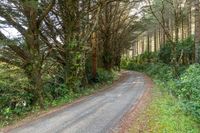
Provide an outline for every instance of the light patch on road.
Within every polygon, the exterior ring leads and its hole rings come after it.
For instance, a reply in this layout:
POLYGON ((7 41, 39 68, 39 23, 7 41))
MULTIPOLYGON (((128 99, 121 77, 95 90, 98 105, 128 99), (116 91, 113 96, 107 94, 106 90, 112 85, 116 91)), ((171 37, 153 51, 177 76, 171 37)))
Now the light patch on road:
POLYGON ((126 86, 129 85, 127 86, 139 83, 140 84, 145 82, 138 81, 134 81, 130 83, 125 83, 121 86, 126 86))
POLYGON ((137 81, 136 83, 135 81, 131 83, 134 83, 132 84, 141 83, 145 83, 143 82, 137 81))
POLYGON ((118 97, 121 97, 122 94, 119 94, 118 97))

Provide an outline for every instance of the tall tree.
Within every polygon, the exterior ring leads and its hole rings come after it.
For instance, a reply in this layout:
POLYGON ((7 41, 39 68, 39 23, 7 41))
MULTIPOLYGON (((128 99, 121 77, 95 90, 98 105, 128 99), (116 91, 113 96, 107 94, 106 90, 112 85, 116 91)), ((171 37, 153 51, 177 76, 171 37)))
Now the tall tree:
POLYGON ((198 63, 199 63, 199 52, 200 38, 200 5, 198 4, 200 4, 199 0, 195 0, 195 62, 198 63))
POLYGON ((23 69, 29 80, 31 86, 29 91, 34 95, 38 102, 43 109, 43 91, 42 89, 43 85, 43 81, 42 77, 43 73, 43 68, 45 61, 45 59, 48 55, 48 49, 41 40, 39 32, 44 19, 55 4, 55 0, 50 1, 52 2, 46 2, 37 0, 21 1, 17 1, 9 0, 7 1, 0 1, 0 17, 4 18, 4 24, 5 24, 16 29, 20 32, 23 37, 21 43, 14 42, 8 38, 2 33, 0 32, 1 37, 0 39, 4 40, 5 45, 1 47, 0 61, 10 64, 14 65, 23 69))

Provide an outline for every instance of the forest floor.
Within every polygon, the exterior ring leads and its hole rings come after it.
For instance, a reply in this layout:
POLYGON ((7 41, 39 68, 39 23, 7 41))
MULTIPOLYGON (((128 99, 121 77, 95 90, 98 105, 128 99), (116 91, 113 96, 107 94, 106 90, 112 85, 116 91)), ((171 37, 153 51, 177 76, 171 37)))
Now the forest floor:
POLYGON ((54 109, 50 111, 41 113, 39 116, 31 117, 13 126, 10 126, 2 130, 2 132, 23 133, 36 133, 34 132, 41 133, 62 132, 79 133, 114 132, 119 132, 123 133, 127 132, 138 113, 145 107, 149 100, 151 96, 151 88, 153 84, 149 78, 143 74, 136 72, 124 71, 121 75, 118 81, 116 81, 111 85, 104 87, 98 92, 90 96, 84 97, 70 104, 54 109))

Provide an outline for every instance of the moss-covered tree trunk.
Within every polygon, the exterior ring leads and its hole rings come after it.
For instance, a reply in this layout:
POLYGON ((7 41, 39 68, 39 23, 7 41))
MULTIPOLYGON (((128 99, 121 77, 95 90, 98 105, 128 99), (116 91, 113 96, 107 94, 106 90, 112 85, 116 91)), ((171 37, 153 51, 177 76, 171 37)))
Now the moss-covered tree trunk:
POLYGON ((37 101, 38 102, 40 107, 43 108, 44 108, 43 92, 43 88, 42 71, 43 60, 41 56, 40 49, 39 32, 37 23, 34 20, 35 17, 34 16, 30 17, 32 18, 31 25, 27 31, 25 38, 26 38, 26 42, 28 46, 28 50, 30 54, 30 59, 25 66, 25 72, 27 75, 29 79, 33 94, 35 94, 37 101))
POLYGON ((54 3, 52 3, 48 6, 47 7, 44 12, 40 13, 38 11, 38 6, 39 2, 37 1, 24 1, 26 2, 22 2, 23 12, 27 19, 27 27, 28 27, 24 35, 26 46, 26 48, 28 52, 28 59, 25 61, 24 62, 23 68, 29 80, 31 86, 31 90, 35 97, 37 102, 41 108, 44 108, 43 88, 43 85, 42 72, 44 60, 44 54, 46 53, 41 53, 41 49, 42 43, 40 40, 40 26, 44 18, 48 13, 51 9, 53 7, 54 3))
POLYGON ((97 40, 96 33, 93 33, 92 38, 92 43, 91 41, 92 45, 92 77, 95 81, 96 80, 97 72, 97 55, 98 57, 97 52, 97 40))

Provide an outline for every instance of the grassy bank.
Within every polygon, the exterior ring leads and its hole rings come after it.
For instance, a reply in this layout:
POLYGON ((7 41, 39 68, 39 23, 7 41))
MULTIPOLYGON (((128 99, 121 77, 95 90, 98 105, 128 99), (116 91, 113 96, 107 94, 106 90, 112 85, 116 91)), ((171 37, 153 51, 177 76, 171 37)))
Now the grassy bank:
POLYGON ((154 81, 158 89, 154 89, 153 95, 153 99, 149 106, 142 115, 137 124, 137 125, 134 124, 130 132, 137 132, 141 130, 142 132, 163 133, 200 133, 200 127, 197 125, 200 125, 200 75, 200 65, 196 64, 191 65, 187 66, 180 66, 178 70, 178 77, 173 77, 173 67, 167 64, 163 63, 156 62, 152 63, 145 62, 141 63, 136 62, 133 60, 129 60, 124 62, 125 65, 123 65, 125 69, 140 71, 145 73, 149 75, 154 81))
POLYGON ((163 89, 154 88, 152 97, 153 97, 152 101, 151 102, 145 110, 141 114, 130 130, 130 133, 137 133, 141 132, 148 133, 198 133, 200 132, 200 128, 196 122, 191 116, 187 115, 182 111, 181 102, 171 95, 165 91, 161 90, 163 89))

